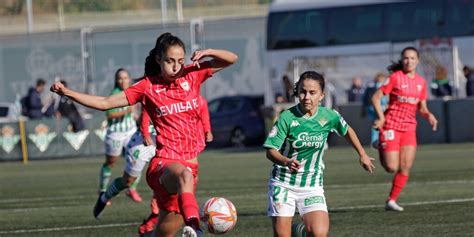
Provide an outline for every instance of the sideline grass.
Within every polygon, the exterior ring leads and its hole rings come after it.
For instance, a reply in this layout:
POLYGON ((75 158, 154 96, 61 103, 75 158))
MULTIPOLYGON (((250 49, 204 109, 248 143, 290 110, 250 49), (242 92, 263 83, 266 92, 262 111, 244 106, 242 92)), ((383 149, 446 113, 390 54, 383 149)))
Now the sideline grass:
MULTIPOLYGON (((325 156, 326 166, 325 187, 330 213, 331 225, 330 236, 474 236, 474 144, 470 144, 428 145, 419 147, 416 161, 407 187, 398 201, 406 208, 404 213, 384 212, 383 205, 390 187, 391 175, 384 172, 378 163, 375 174, 369 175, 359 167, 355 153, 349 148, 332 147, 325 156)), ((113 205, 106 208, 102 220, 98 221, 92 217, 92 208, 96 198, 96 191, 98 184, 98 171, 104 157, 35 161, 25 166, 18 162, 0 162, 0 236, 136 236, 137 225, 147 214, 151 194, 144 179, 140 184, 139 191, 143 196, 145 201, 138 204, 121 195, 113 200, 113 205)), ((267 180, 271 165, 264 157, 264 150, 256 149, 245 152, 239 152, 231 150, 214 150, 203 152, 200 161, 200 178, 197 196, 200 203, 213 196, 223 196, 229 198, 238 208, 238 223, 235 229, 225 236, 271 236, 270 220, 266 216, 266 196, 267 180)), ((121 175, 123 168, 123 161, 113 169, 113 178, 121 175)), ((369 151, 371 155, 375 155, 374 151, 369 151)))

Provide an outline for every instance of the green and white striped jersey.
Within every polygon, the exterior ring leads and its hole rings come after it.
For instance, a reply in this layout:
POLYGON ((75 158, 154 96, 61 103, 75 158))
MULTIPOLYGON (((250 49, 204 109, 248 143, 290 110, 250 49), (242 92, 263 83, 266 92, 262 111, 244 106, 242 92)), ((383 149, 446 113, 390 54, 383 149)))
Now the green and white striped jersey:
POLYGON ((266 148, 273 148, 278 150, 284 155, 290 158, 294 158, 300 162, 302 166, 296 173, 292 173, 288 167, 274 164, 270 179, 279 181, 292 186, 301 187, 313 187, 318 186, 323 187, 323 179, 324 167, 323 156, 325 144, 330 132, 335 132, 343 136, 347 133, 348 125, 339 113, 334 110, 319 106, 316 114, 310 117, 303 114, 298 105, 296 105, 283 112, 272 128, 263 146, 266 148))
MULTIPOLYGON (((108 119, 107 133, 108 132, 126 132, 131 131, 131 130, 136 128, 136 122, 133 118, 131 111, 130 113, 125 114, 123 117, 119 118, 108 119)), ((129 106, 125 106, 123 107, 111 109, 106 111, 106 115, 107 114, 114 112, 119 112, 125 110, 129 108, 129 106)), ((119 93, 123 91, 119 88, 114 88, 111 93, 111 95, 119 93)))

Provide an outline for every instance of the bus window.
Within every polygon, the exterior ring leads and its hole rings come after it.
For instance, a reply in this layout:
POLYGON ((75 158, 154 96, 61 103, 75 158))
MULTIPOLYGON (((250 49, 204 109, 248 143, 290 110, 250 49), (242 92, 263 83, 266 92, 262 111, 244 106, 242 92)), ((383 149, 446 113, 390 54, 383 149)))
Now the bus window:
POLYGON ((446 2, 445 26, 443 32, 443 36, 449 36, 470 35, 474 35, 474 5, 472 0, 452 0, 446 2))
POLYGON ((383 27, 383 7, 379 5, 369 5, 365 6, 335 8, 329 11, 329 17, 328 38, 327 45, 336 44, 361 43, 380 41, 384 40, 383 27))
POLYGON ((270 49, 298 48, 303 47, 310 47, 321 46, 325 38, 325 16, 324 12, 316 10, 310 10, 308 11, 281 12, 270 14, 268 19, 267 42, 267 48, 270 49))
POLYGON ((387 27, 386 27, 388 39, 392 41, 411 41, 415 39, 431 38, 436 36, 440 36, 443 22, 442 19, 442 5, 440 1, 428 2, 424 1, 418 2, 409 2, 392 4, 388 7, 387 18, 387 27))

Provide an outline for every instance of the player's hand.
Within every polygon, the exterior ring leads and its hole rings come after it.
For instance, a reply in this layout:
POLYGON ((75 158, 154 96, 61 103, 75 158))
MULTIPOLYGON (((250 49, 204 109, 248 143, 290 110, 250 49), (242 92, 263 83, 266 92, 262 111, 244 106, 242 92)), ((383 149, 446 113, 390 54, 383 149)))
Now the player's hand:
POLYGON ((385 122, 385 119, 383 118, 378 118, 380 119, 376 119, 373 124, 372 127, 376 129, 382 129, 385 122))
POLYGON ((366 170, 372 174, 376 166, 371 162, 376 159, 373 158, 368 156, 369 155, 365 155, 360 157, 359 161, 362 167, 366 170))
POLYGON ((144 138, 144 145, 147 146, 154 145, 153 139, 149 136, 145 137, 144 138))
POLYGON ((50 91, 51 91, 60 95, 64 95, 65 86, 60 82, 56 82, 51 86, 50 91))
POLYGON ((205 135, 206 142, 208 142, 208 143, 213 141, 213 136, 212 132, 208 131, 210 132, 206 132, 205 135))
POLYGON ((191 59, 193 63, 193 66, 198 66, 196 67, 200 68, 200 63, 199 61, 203 58, 207 56, 208 56, 208 51, 207 49, 205 50, 197 50, 193 52, 191 59))
POLYGON ((431 113, 430 113, 428 117, 428 121, 431 126, 432 126, 432 130, 435 131, 437 130, 437 126, 438 122, 435 116, 431 113))
POLYGON ((291 158, 293 159, 289 159, 285 164, 286 166, 290 168, 291 172, 296 172, 300 169, 301 165, 299 161, 296 160, 296 158, 291 158))

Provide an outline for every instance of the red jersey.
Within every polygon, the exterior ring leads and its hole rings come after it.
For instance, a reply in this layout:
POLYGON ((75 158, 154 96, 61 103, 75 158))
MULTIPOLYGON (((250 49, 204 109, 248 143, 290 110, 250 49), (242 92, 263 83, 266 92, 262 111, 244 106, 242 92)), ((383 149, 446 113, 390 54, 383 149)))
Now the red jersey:
POLYGON ((413 79, 409 77, 401 71, 396 71, 389 76, 389 78, 384 85, 380 88, 384 94, 389 94, 389 102, 387 110, 385 112, 385 120, 384 129, 391 129, 401 131, 416 131, 416 127, 417 123, 416 118, 416 113, 418 109, 418 104, 419 102, 427 99, 426 82, 421 76, 416 73, 413 79))
POLYGON ((147 112, 157 132, 156 141, 156 157, 178 160, 187 160, 195 158, 201 150, 198 143, 198 132, 197 126, 199 111, 199 103, 200 85, 208 78, 212 76, 213 72, 209 62, 203 62, 200 68, 191 65, 183 67, 183 75, 171 83, 167 83, 160 76, 147 77, 136 83, 124 91, 129 104, 135 104, 143 101, 143 107, 147 112))

